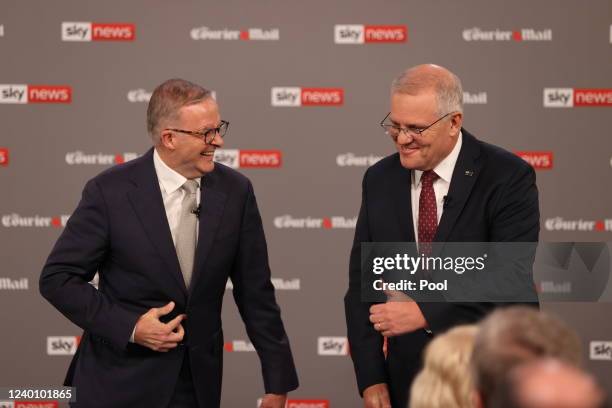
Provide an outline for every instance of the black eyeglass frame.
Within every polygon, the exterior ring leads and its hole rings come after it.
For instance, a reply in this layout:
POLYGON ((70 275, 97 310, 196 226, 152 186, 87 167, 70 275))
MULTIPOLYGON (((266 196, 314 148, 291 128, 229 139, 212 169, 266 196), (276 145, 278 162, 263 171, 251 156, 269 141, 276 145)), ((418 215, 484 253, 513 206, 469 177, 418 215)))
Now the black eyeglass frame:
POLYGON ((207 144, 212 144, 217 134, 222 138, 224 138, 229 128, 230 123, 229 121, 221 120, 220 125, 215 128, 206 129, 203 131, 193 131, 181 129, 173 128, 166 128, 166 130, 187 134, 201 138, 207 144))

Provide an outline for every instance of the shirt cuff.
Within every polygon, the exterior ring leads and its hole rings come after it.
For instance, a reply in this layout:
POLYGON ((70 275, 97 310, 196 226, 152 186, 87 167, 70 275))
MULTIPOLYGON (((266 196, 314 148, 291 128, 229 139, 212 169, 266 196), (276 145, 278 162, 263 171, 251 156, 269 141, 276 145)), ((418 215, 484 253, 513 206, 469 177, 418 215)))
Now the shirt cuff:
POLYGON ((135 326, 130 337, 129 342, 134 343, 135 343, 135 326))

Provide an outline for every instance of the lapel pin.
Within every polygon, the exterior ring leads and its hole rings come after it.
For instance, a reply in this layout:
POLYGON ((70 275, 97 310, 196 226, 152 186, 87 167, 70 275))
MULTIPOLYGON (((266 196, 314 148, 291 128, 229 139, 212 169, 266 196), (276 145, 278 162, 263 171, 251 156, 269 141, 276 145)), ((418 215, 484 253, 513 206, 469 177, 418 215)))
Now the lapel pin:
POLYGON ((472 177, 474 175, 474 171, 470 170, 466 170, 464 174, 466 176, 472 177))

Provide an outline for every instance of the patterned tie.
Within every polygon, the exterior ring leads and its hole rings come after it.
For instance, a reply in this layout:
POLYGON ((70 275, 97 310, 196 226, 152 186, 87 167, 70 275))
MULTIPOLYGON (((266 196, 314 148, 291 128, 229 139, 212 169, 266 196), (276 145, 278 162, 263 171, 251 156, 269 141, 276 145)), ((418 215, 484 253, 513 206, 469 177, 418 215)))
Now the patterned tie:
POLYGON ((196 229, 197 223, 197 216, 191 212, 196 208, 197 198, 196 194, 200 185, 194 180, 188 180, 180 187, 184 192, 184 196, 182 201, 181 212, 176 237, 176 251, 186 286, 189 288, 193 271, 197 233, 196 229))
POLYGON ((431 255, 431 242, 433 241, 437 228, 437 204, 433 184, 439 177, 433 170, 424 171, 421 177, 421 189, 419 201, 418 232, 419 249, 420 253, 427 255, 431 255))

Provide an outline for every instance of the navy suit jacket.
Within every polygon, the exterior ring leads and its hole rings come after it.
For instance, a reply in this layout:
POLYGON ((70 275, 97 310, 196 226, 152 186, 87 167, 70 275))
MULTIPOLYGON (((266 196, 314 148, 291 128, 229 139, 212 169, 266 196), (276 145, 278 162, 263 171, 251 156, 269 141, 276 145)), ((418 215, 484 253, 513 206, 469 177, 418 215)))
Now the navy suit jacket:
MULTIPOLYGON (((345 297, 345 309, 349 342, 360 393, 372 384, 389 383, 393 407, 407 407, 408 393, 412 380, 421 368, 423 349, 433 336, 421 330, 388 339, 388 359, 382 353, 383 339, 369 320, 369 309, 372 303, 361 302, 361 242, 415 242, 411 200, 411 171, 403 167, 397 153, 385 158, 368 169, 363 177, 362 200, 349 265, 349 287, 345 297)), ((535 173, 531 166, 515 155, 500 148, 478 140, 462 128, 463 142, 452 177, 447 197, 452 198, 444 210, 433 242, 537 242, 539 233, 539 209, 535 173)), ((476 322, 496 305, 489 303, 463 303, 421 302, 419 306, 434 336, 455 325, 476 322)))
POLYGON ((227 279, 232 278, 234 298, 249 335, 260 357, 266 393, 285 393, 298 387, 298 381, 287 336, 284 329, 271 282, 264 231, 251 183, 245 176, 217 162, 213 171, 202 178, 201 204, 198 241, 190 291, 186 288, 172 239, 153 162, 153 148, 141 157, 103 172, 86 184, 81 200, 48 258, 40 278, 40 293, 72 322, 85 330, 66 377, 66 384, 77 387, 77 407, 166 407, 172 395, 187 347, 198 401, 206 407, 220 406, 223 342, 221 310, 227 279), (186 312, 184 344, 166 353, 156 352, 129 341, 137 319, 151 308, 164 306, 170 301, 175 301, 175 309, 164 321, 186 312), (88 284, 99 270, 99 290, 88 284))

